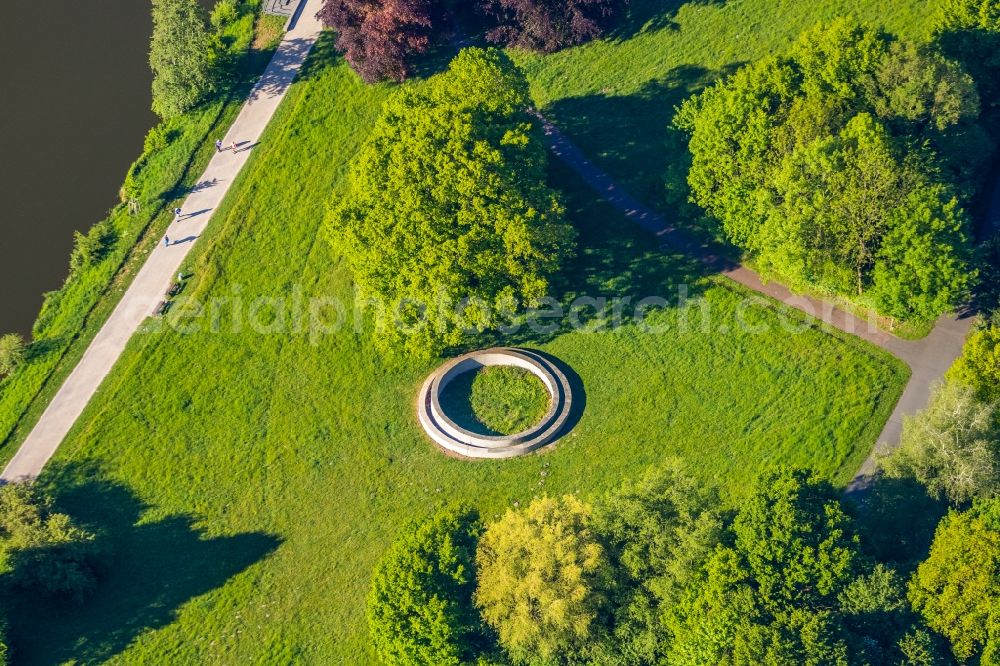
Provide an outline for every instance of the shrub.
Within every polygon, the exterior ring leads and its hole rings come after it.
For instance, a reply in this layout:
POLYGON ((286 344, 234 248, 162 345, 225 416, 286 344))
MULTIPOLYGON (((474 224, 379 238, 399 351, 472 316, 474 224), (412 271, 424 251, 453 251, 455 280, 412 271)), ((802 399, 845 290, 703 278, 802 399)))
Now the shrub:
POLYGON ((567 47, 583 43, 602 36, 611 23, 624 9, 626 2, 621 0, 482 0, 481 9, 499 25, 488 31, 487 37, 490 41, 548 53, 567 47))
POLYGON ((150 53, 150 65, 154 75, 153 84, 153 111, 165 119, 179 115, 193 107, 204 98, 214 87, 211 72, 211 44, 204 11, 196 0, 153 0, 153 31, 150 53))
POLYGON ((96 585, 97 554, 94 534, 77 526, 69 516, 54 511, 50 499, 38 493, 31 483, 14 483, 0 487, 0 574, 6 575, 15 585, 40 591, 52 595, 70 597, 78 600, 93 590, 96 585))
POLYGON ((481 529, 475 512, 462 508, 451 508, 441 510, 397 541, 376 566, 368 599, 368 622, 375 651, 385 664, 439 664, 443 666, 470 663, 489 641, 472 601, 475 586, 474 549, 481 529))
POLYGON ((326 26, 336 31, 336 46, 344 55, 348 63, 365 81, 370 83, 386 79, 400 82, 410 76, 415 57, 428 51, 434 38, 440 31, 442 12, 440 0, 326 0, 318 15, 326 26))
POLYGON ((105 257, 117 239, 117 232, 109 217, 90 228, 87 233, 74 232, 74 248, 71 254, 70 267, 70 277, 89 267, 97 264, 105 257))
POLYGON ((563 210, 555 193, 545 185, 547 156, 538 124, 525 110, 530 102, 524 75, 498 50, 467 49, 458 55, 447 70, 423 86, 402 89, 386 106, 351 170, 347 194, 333 201, 325 225, 334 248, 348 260, 363 296, 382 308, 376 343, 384 350, 400 350, 426 357, 461 342, 470 329, 484 330, 496 325, 521 307, 531 306, 548 293, 549 280, 572 250, 574 230, 562 220, 563 210))
POLYGON ((599 640, 610 580, 610 571, 605 552, 591 529, 591 509, 571 495, 556 499, 543 497, 534 501, 523 511, 510 510, 498 521, 489 526, 481 538, 476 557, 479 579, 474 599, 485 621, 496 630, 502 646, 518 662, 570 660, 585 653, 599 640))
POLYGON ((26 345, 22 337, 17 334, 12 333, 0 336, 0 377, 8 375, 25 362, 26 358, 26 345))

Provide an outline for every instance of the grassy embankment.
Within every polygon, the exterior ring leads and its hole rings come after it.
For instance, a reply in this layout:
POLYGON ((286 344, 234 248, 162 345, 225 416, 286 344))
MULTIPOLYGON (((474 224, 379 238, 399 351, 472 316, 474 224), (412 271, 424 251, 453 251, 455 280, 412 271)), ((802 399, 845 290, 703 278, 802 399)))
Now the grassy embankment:
MULTIPOLYGON (((222 307, 219 332, 152 331, 135 339, 44 475, 65 509, 104 530, 114 560, 95 598, 79 609, 12 599, 10 641, 26 663, 76 658, 88 662, 118 655, 122 662, 225 663, 369 663, 363 605, 371 567, 404 522, 426 515, 438 501, 469 500, 488 517, 542 492, 592 495, 613 487, 667 457, 682 457, 699 480, 720 488, 727 503, 737 503, 755 477, 775 463, 809 466, 843 484, 865 457, 907 379, 902 364, 857 340, 806 328, 791 334, 781 322, 799 322, 798 315, 699 272, 695 265, 657 251, 656 242, 601 202, 561 165, 553 163, 550 181, 567 195, 569 217, 580 233, 579 256, 567 269, 562 296, 671 296, 677 284, 689 284, 690 302, 653 311, 646 320, 653 332, 633 324, 603 329, 595 318, 583 329, 500 341, 532 345, 561 359, 571 371, 581 409, 572 433, 545 454, 503 462, 469 462, 446 457, 425 440, 415 420, 413 400, 419 384, 436 363, 386 363, 373 352, 366 327, 356 331, 349 311, 347 328, 315 339, 305 331, 253 332, 222 307)), ((343 187, 344 173, 392 86, 365 87, 342 63, 330 57, 328 39, 273 120, 254 156, 193 252, 191 299, 275 297, 289 303, 294 292, 351 300, 351 278, 318 232, 329 195, 343 187)), ((666 26, 634 36, 648 46, 642 55, 628 38, 614 43, 634 65, 664 72, 701 56, 675 40, 676 29, 666 26)), ((684 9, 718 14, 716 22, 743 21, 730 7, 756 11, 759 20, 775 20, 770 4, 762 1, 684 9)), ((666 121, 650 115, 613 130, 621 136, 658 137, 666 121)), ((745 60, 762 48, 742 40, 728 59, 745 60)), ((546 89, 535 65, 535 87, 546 89)))
POLYGON ((61 289, 47 294, 34 328, 27 363, 0 383, 0 463, 8 461, 121 298, 131 280, 171 222, 174 202, 179 201, 194 183, 214 153, 213 139, 223 135, 236 116, 253 79, 261 72, 280 40, 284 18, 257 15, 258 2, 244 2, 240 16, 219 30, 220 55, 234 60, 232 71, 215 98, 179 118, 164 122, 151 130, 139 159, 130 168, 127 178, 133 199, 140 205, 136 211, 126 203, 117 204, 96 227, 112 230, 99 260, 70 273, 61 289))

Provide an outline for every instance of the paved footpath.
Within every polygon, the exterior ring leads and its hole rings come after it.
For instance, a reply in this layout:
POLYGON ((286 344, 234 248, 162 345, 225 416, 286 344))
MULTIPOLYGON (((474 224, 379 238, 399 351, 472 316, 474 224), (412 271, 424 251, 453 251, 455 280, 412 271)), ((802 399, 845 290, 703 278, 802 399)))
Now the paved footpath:
MULTIPOLYGON (((661 248, 682 252, 700 260, 711 268, 742 285, 801 311, 824 324, 859 337, 888 351, 905 362, 911 368, 911 377, 883 430, 873 451, 846 489, 848 493, 863 491, 869 485, 877 457, 899 445, 903 417, 924 408, 928 403, 932 388, 961 353, 964 342, 976 318, 970 313, 941 317, 930 334, 921 340, 910 341, 901 339, 880 329, 872 322, 860 319, 826 302, 806 296, 794 294, 776 281, 765 284, 755 272, 744 266, 727 261, 701 242, 668 222, 660 215, 636 200, 586 157, 557 127, 539 115, 544 127, 550 150, 570 167, 607 202, 637 224, 659 237, 662 242, 661 248)), ((1000 229, 1000 181, 987 223, 1000 229)))
POLYGON ((321 32, 321 24, 315 17, 323 0, 301 0, 303 4, 264 73, 251 91, 245 104, 223 141, 225 148, 237 144, 235 151, 226 150, 214 156, 201 178, 181 206, 183 213, 179 220, 172 223, 167 233, 171 243, 168 247, 161 241, 148 258, 114 310, 1 475, 0 480, 7 482, 37 477, 46 463, 52 456, 122 353, 128 341, 145 319, 151 315, 176 277, 179 269, 247 160, 321 32))

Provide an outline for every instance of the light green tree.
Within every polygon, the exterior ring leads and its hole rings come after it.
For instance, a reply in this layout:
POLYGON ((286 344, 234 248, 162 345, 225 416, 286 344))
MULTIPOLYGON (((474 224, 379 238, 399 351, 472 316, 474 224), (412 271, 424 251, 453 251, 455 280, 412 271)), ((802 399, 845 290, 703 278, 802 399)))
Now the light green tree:
POLYGON ((24 341, 20 335, 12 333, 0 336, 0 377, 10 374, 24 362, 26 358, 26 346, 24 341))
POLYGON ((509 510, 496 522, 488 526, 480 541, 476 558, 479 579, 475 599, 485 621, 494 628, 508 654, 517 662, 546 664, 571 663, 583 657, 601 639, 602 617, 606 610, 610 572, 607 556, 592 528, 591 508, 572 496, 557 498, 544 497, 534 500, 524 511, 509 510))
POLYGON ((971 389, 955 382, 948 382, 936 388, 926 409, 905 420, 899 448, 880 462, 883 471, 891 478, 914 478, 925 487, 932 496, 958 505, 967 503, 976 498, 993 496, 1000 492, 1000 446, 994 421, 995 404, 979 402, 971 389))
POLYGON ((154 75, 152 87, 153 111, 164 119, 180 115, 200 102, 213 89, 211 42, 204 10, 196 0, 152 0, 153 31, 150 52, 150 65, 154 75))
POLYGON ((990 326, 974 332, 967 338, 962 354, 948 371, 948 379, 972 388, 979 400, 989 403, 997 403, 1000 399, 1000 327, 990 326))
POLYGON ((962 662, 979 657, 983 666, 1000 663, 997 659, 1000 654, 1000 499, 978 502, 970 511, 952 512, 943 519, 938 528, 928 557, 917 569, 909 585, 909 597, 915 609, 922 615, 928 626, 949 639, 954 655, 962 662))
POLYGON ((888 230, 882 239, 872 273, 870 296, 879 311, 901 320, 930 320, 966 298, 975 283, 979 271, 973 267, 974 254, 970 244, 969 219, 950 189, 940 184, 927 184, 912 189, 891 210, 887 225, 888 230))
POLYGON ((335 250, 348 260, 363 296, 386 308, 376 342, 384 349, 403 349, 414 355, 429 356, 460 342, 467 331, 487 329, 503 322, 508 314, 535 303, 549 291, 549 281, 573 248, 574 231, 562 221, 563 210, 555 193, 545 185, 547 156, 538 122, 526 112, 531 102, 523 73, 499 50, 464 49, 446 71, 422 86, 405 88, 389 101, 352 168, 347 193, 333 201, 326 225, 335 250))

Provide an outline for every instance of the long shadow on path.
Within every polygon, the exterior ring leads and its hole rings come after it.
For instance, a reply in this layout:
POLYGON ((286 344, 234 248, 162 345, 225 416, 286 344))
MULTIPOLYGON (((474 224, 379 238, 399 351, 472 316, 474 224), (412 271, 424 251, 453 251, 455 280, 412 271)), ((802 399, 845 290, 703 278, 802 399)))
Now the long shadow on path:
POLYGON ((73 659, 81 663, 101 662, 123 651, 139 634, 170 624, 183 604, 224 584, 229 579, 273 552, 281 542, 276 536, 258 532, 205 539, 190 516, 178 515, 149 523, 137 524, 148 508, 129 488, 77 468, 63 468, 46 477, 46 481, 58 480, 56 507, 100 533, 100 540, 107 553, 104 574, 94 595, 79 605, 59 600, 45 600, 24 592, 8 592, 4 600, 9 619, 8 640, 17 663, 61 663, 73 659))

